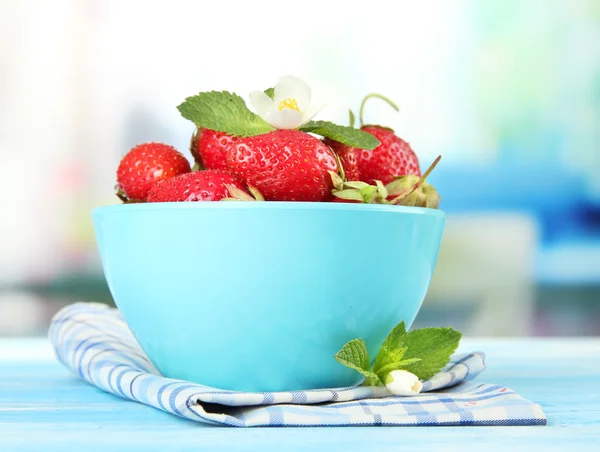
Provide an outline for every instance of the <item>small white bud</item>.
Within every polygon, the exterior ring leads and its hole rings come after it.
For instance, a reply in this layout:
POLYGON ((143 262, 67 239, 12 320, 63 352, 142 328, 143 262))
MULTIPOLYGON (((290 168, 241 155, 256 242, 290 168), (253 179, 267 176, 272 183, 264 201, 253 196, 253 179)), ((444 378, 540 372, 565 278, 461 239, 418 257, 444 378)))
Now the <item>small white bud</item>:
POLYGON ((421 392, 423 386, 418 377, 410 372, 403 370, 395 370, 388 374, 385 379, 385 384, 390 393, 399 396, 410 396, 418 394, 421 392))

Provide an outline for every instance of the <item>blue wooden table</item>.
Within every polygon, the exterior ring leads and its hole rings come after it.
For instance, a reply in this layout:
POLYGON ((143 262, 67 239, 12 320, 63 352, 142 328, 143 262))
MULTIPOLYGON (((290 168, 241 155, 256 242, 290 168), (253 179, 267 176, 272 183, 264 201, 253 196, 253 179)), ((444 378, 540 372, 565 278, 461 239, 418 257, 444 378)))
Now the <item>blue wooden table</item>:
POLYGON ((487 352, 489 369, 479 377, 480 381, 505 385, 541 405, 548 418, 548 426, 526 427, 428 427, 300 428, 240 429, 221 427, 206 427, 133 402, 123 400, 103 392, 75 378, 55 360, 50 346, 45 339, 0 339, 0 451, 79 451, 222 450, 226 451, 251 450, 269 451, 324 450, 357 451, 432 450, 459 451, 526 450, 530 452, 553 450, 600 450, 600 339, 464 339, 461 349, 465 351, 479 350, 487 352))

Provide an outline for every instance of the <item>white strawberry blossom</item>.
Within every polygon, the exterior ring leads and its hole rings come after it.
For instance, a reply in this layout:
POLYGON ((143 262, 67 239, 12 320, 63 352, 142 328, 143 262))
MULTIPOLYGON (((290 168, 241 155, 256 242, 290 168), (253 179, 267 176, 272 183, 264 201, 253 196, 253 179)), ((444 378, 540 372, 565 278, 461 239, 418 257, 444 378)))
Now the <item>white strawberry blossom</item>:
POLYGON ((410 372, 403 370, 395 370, 388 374, 385 379, 385 385, 391 394, 399 396, 410 396, 419 394, 421 391, 423 386, 418 377, 410 372))
POLYGON ((285 76, 280 78, 274 88, 274 97, 273 99, 262 91, 255 91, 250 94, 250 103, 258 114, 270 124, 277 129, 296 129, 310 120, 317 114, 322 107, 317 107, 311 104, 311 89, 304 81, 299 78, 291 76, 285 76))

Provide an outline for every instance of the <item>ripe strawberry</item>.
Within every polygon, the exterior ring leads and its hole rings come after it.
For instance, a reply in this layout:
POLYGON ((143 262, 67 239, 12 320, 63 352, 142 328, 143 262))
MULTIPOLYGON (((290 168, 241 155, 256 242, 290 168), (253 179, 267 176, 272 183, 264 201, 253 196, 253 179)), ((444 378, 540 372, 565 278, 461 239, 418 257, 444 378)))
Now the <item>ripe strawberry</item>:
POLYGON ((228 169, 226 158, 226 150, 229 145, 238 140, 239 137, 232 136, 225 133, 209 129, 202 128, 198 128, 196 132, 193 136, 191 142, 190 150, 195 160, 201 169, 228 169))
MULTIPOLYGON (((380 141, 380 145, 372 150, 358 149, 339 143, 335 144, 327 143, 336 151, 346 171, 346 181, 362 181, 372 184, 379 180, 386 184, 392 181, 395 177, 407 175, 421 175, 418 159, 409 144, 394 134, 392 129, 376 125, 363 125, 363 113, 365 104, 368 99, 376 97, 385 101, 397 111, 398 107, 389 99, 379 94, 370 94, 363 99, 360 109, 360 118, 361 130, 370 133, 380 141)), ((351 127, 354 122, 354 116, 351 111, 351 127)))
POLYGON ((322 141, 328 146, 331 147, 334 152, 338 155, 343 167, 346 179, 350 181, 357 181, 361 180, 361 177, 356 156, 357 152, 361 152, 361 149, 354 148, 331 139, 326 138, 322 141))
POLYGON ((266 200, 281 201, 325 201, 331 199, 333 185, 329 171, 338 172, 338 164, 332 151, 322 142, 309 134, 295 130, 277 130, 266 134, 239 139, 228 148, 227 159, 229 166, 238 177, 248 184, 257 188, 266 200))
POLYGON ((369 183, 374 183, 375 180, 379 180, 386 184, 392 181, 397 176, 401 176, 410 174, 420 176, 421 174, 418 159, 416 155, 412 150, 409 144, 394 134, 393 130, 378 126, 372 126, 370 125, 361 127, 362 130, 375 136, 382 143, 377 147, 370 151, 362 149, 356 151, 357 166, 362 180, 369 183))
POLYGON ((204 201, 218 201, 231 195, 225 184, 231 185, 245 192, 245 188, 236 177, 229 172, 222 170, 206 170, 204 171, 197 171, 175 177, 161 182, 155 185, 150 191, 148 195, 148 202, 181 202, 204 201))
POLYGON ((136 146, 127 153, 120 162, 117 172, 118 196, 125 201, 145 201, 149 191, 155 183, 191 171, 190 165, 187 159, 173 147, 162 143, 145 143, 136 146))

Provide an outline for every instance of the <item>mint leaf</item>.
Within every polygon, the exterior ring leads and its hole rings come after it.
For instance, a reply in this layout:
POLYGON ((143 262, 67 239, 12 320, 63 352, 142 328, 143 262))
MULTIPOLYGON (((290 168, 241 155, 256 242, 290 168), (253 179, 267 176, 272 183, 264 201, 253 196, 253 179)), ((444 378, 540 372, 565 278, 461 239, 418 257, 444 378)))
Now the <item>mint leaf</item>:
POLYGON ((211 91, 189 97, 177 107, 183 117, 193 122, 196 126, 224 132, 233 135, 243 137, 258 135, 270 132, 275 129, 262 118, 248 109, 243 99, 235 93, 211 91))
POLYGON ((406 350, 403 346, 402 341, 406 334, 406 329, 404 321, 402 321, 392 329, 384 341, 376 357, 373 368, 377 372, 382 367, 387 364, 401 360, 406 350), (401 351, 401 356, 397 356, 401 351))
POLYGON ((383 345, 382 345, 374 363, 372 369, 375 373, 379 373, 382 368, 390 364, 396 363, 401 361, 407 349, 408 348, 399 348, 391 350, 388 350, 382 353, 383 345))
POLYGON ((369 370, 370 362, 368 351, 364 340, 359 338, 350 341, 347 343, 336 353, 335 358, 341 364, 357 371, 366 377, 365 384, 376 386, 382 384, 377 375, 373 372, 369 370))
POLYGON ((411 359, 402 360, 397 362, 393 362, 385 365, 379 369, 376 373, 381 381, 385 381, 385 377, 392 371, 401 369, 406 370, 409 365, 410 365, 418 362, 422 360, 418 358, 409 358, 411 359))
POLYGON ((274 88, 272 87, 265 90, 264 89, 264 93, 272 99, 274 99, 274 88))
POLYGON ((368 370, 370 366, 370 360, 364 339, 358 338, 348 342, 336 353, 335 357, 337 361, 346 366, 358 370, 368 370))
POLYGON ((299 128, 305 132, 314 133, 334 140, 353 147, 371 150, 380 145, 379 140, 372 135, 359 129, 355 129, 351 127, 342 126, 326 121, 310 121, 299 128))
POLYGON ((407 333, 402 339, 402 346, 409 348, 404 355, 403 359, 420 358, 420 361, 407 365, 404 369, 415 374, 422 380, 426 380, 432 377, 442 369, 449 361, 451 356, 458 347, 462 334, 452 328, 424 328, 407 333))

